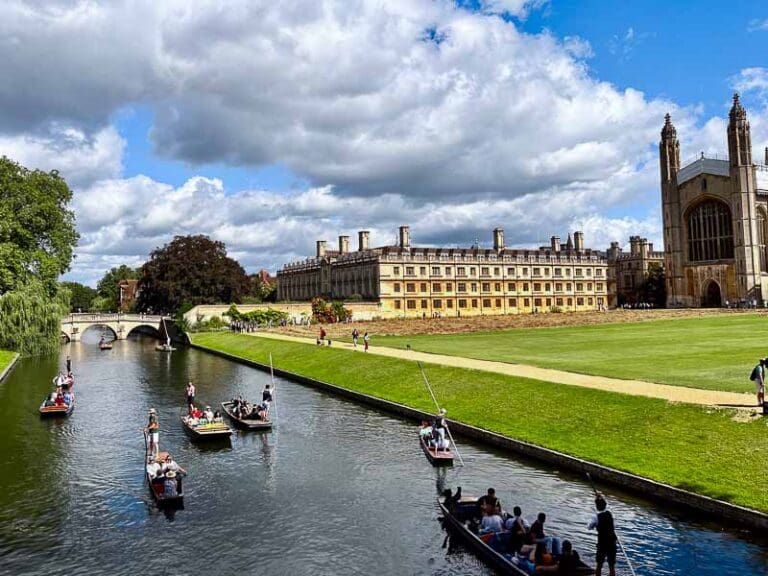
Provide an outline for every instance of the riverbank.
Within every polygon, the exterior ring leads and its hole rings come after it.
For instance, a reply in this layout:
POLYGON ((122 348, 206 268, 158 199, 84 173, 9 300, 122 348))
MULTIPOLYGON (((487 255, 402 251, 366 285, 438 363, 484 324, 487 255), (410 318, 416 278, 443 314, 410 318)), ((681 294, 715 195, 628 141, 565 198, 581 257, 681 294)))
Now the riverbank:
POLYGON ((1 383, 10 372, 18 359, 19 355, 17 353, 3 350, 0 350, 0 381, 1 383))
MULTIPOLYGON (((768 466, 768 422, 764 419, 748 422, 736 421, 737 412, 729 410, 709 410, 693 406, 670 404, 663 401, 464 369, 427 365, 427 373, 441 403, 449 407, 449 416, 454 420, 703 495, 768 513, 768 493, 763 484, 764 471, 768 466)), ((415 362, 381 357, 351 351, 224 333, 193 334, 193 342, 197 345, 268 365, 270 352, 278 368, 425 411, 434 409, 415 362)))

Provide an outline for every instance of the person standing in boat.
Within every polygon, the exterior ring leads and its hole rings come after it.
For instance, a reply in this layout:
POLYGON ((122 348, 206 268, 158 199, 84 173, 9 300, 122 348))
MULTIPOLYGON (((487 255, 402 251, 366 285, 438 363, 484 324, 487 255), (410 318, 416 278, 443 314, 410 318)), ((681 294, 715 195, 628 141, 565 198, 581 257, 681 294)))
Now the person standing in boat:
POLYGON ((186 399, 188 407, 193 406, 195 402, 196 389, 192 381, 189 381, 186 387, 186 399))
POLYGON ((149 408, 149 418, 147 427, 145 429, 149 436, 149 445, 150 453, 155 457, 157 457, 159 450, 159 422, 155 408, 149 408))
POLYGON ((616 534, 613 515, 607 508, 607 502, 602 494, 597 494, 595 501, 596 513, 593 517, 588 526, 589 530, 596 529, 597 533, 596 572, 596 576, 601 576, 602 566, 607 559, 609 571, 609 576, 616 576, 615 566, 617 553, 617 547, 618 539, 616 534))
POLYGON ((273 394, 274 390, 270 389, 270 384, 266 384, 265 388, 262 394, 262 404, 264 407, 267 414, 269 413, 270 407, 272 402, 274 398, 273 394))
POLYGON ((446 432, 446 425, 445 418, 446 410, 444 409, 440 409, 439 413, 435 416, 432 427, 435 432, 439 435, 438 445, 446 450, 448 449, 446 442, 445 436, 446 432))

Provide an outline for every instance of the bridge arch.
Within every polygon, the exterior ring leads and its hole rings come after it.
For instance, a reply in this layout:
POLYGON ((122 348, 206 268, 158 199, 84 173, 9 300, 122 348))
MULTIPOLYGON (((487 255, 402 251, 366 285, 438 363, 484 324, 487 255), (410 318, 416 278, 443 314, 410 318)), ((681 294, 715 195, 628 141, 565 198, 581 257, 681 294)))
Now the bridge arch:
POLYGON ((99 330, 103 332, 108 331, 111 333, 113 341, 118 339, 118 331, 114 327, 109 324, 105 323, 93 323, 84 328, 81 333, 81 337, 89 332, 93 332, 94 329, 99 330))
POLYGON ((144 333, 148 333, 152 335, 157 338, 164 338, 164 334, 155 326, 148 324, 140 324, 129 328, 131 329, 125 334, 125 338, 129 338, 132 335, 144 333))

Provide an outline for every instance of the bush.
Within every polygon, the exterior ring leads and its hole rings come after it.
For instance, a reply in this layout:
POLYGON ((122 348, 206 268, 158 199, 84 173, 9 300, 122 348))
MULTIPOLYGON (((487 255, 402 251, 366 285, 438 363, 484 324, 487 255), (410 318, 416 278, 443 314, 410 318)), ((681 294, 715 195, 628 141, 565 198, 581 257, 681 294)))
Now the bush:
POLYGON ((562 313, 563 311, 561 307, 559 306, 551 306, 549 310, 550 310, 551 313, 562 313))
POLYGON ((360 294, 352 294, 347 300, 350 302, 360 302, 364 299, 363 298, 360 294))
POLYGON ((327 302, 323 297, 315 297, 311 303, 314 320, 319 323, 330 323, 343 322, 352 316, 351 311, 343 306, 343 302, 339 301, 327 302))
POLYGON ((222 315, 229 317, 231 321, 239 321, 258 324, 266 324, 271 321, 274 325, 282 320, 287 320, 289 313, 269 308, 265 309, 259 309, 246 313, 242 313, 238 310, 236 305, 232 304, 227 312, 222 315))

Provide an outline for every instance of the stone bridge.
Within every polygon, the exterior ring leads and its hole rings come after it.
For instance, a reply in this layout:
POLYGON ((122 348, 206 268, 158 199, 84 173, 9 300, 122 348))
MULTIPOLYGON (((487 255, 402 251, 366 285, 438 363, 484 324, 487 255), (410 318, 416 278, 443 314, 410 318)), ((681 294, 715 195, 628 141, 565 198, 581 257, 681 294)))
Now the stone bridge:
POLYGON ((97 327, 110 330, 117 340, 123 340, 133 331, 139 328, 150 328, 157 332, 160 338, 165 339, 167 334, 164 320, 167 325, 167 329, 171 331, 172 318, 156 315, 113 313, 72 313, 63 318, 61 322, 61 333, 71 342, 80 341, 82 334, 91 327, 97 327))

